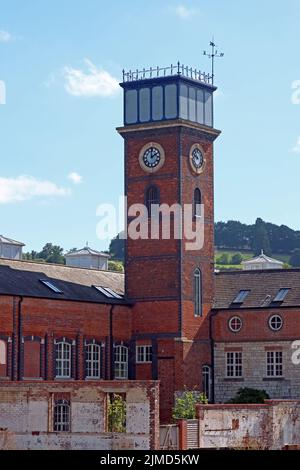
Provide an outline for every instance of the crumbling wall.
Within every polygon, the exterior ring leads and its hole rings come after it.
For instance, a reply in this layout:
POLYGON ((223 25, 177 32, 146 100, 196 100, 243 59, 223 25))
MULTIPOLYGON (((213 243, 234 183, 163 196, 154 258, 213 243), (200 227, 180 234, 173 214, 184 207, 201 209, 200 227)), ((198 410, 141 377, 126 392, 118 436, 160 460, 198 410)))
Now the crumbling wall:
POLYGON ((159 424, 156 418, 159 414, 158 383, 153 381, 129 381, 75 382, 68 381, 63 383, 51 382, 6 382, 0 383, 0 449, 142 449, 159 448, 159 424), (126 433, 107 433, 107 396, 111 393, 120 393, 126 397, 126 433), (53 403, 56 396, 69 397, 71 413, 70 423, 71 427, 70 432, 53 432, 53 403))

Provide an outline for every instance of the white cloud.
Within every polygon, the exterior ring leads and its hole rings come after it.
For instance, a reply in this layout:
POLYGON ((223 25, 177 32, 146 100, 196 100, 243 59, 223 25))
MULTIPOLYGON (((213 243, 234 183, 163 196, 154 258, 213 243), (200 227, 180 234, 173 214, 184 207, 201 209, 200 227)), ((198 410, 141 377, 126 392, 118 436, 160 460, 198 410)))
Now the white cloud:
POLYGON ((82 70, 73 68, 68 66, 64 68, 63 73, 65 80, 65 88, 68 93, 75 96, 93 97, 97 96, 102 97, 106 97, 113 96, 119 93, 120 89, 117 78, 115 78, 106 71, 102 69, 97 68, 92 62, 85 58, 85 63, 88 67, 86 72, 82 70))
POLYGON ((13 38, 13 37, 9 32, 2 30, 0 30, 0 42, 10 42, 13 38))
POLYGON ((23 201, 39 196, 65 196, 69 194, 70 190, 66 188, 58 187, 55 183, 48 181, 42 181, 30 176, 23 175, 15 178, 6 178, 0 177, 0 204, 4 204, 23 201))
POLYGON ((296 144, 293 148, 293 150, 292 148, 293 152, 300 153, 300 135, 297 139, 297 143, 296 144))
POLYGON ((80 184, 82 181, 82 176, 80 175, 76 172, 71 172, 68 176, 69 179, 75 184, 80 184))
POLYGON ((193 16, 197 13, 197 10, 193 8, 190 8, 184 5, 177 5, 179 6, 175 7, 175 13, 179 18, 183 19, 187 19, 193 16))

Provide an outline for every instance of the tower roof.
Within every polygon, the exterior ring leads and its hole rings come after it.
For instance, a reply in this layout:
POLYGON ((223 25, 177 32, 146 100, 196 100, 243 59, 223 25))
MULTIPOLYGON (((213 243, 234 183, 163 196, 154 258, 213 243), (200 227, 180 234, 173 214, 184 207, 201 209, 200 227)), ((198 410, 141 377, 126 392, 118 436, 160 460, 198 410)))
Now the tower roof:
POLYGON ((20 246, 25 246, 25 244, 21 242, 5 237, 2 235, 0 235, 0 243, 15 245, 20 246))
POLYGON ((274 264, 279 266, 277 267, 281 267, 285 264, 283 262, 273 258, 269 257, 268 256, 264 254, 263 250, 261 250, 261 254, 248 260, 244 260, 241 264, 245 266, 252 264, 258 263, 261 264, 274 264))
POLYGON ((81 249, 75 250, 68 253, 66 253, 65 257, 79 256, 90 255, 95 256, 99 256, 109 258, 110 256, 109 254, 98 251, 93 249, 88 246, 86 246, 81 249))

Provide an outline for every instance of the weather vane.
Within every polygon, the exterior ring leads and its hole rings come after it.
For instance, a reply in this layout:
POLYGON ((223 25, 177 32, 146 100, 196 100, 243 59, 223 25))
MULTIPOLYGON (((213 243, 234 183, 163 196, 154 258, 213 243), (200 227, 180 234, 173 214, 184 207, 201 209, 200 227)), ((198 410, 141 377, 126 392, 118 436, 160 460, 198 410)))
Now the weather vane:
POLYGON ((214 39, 213 37, 211 43, 210 41, 211 52, 209 53, 206 51, 203 52, 203 55, 208 56, 209 59, 211 59, 212 69, 212 73, 211 71, 212 77, 212 85, 214 82, 214 66, 215 58, 219 58, 224 56, 224 53, 218 53, 218 50, 215 48, 217 47, 215 43, 214 44, 214 39))

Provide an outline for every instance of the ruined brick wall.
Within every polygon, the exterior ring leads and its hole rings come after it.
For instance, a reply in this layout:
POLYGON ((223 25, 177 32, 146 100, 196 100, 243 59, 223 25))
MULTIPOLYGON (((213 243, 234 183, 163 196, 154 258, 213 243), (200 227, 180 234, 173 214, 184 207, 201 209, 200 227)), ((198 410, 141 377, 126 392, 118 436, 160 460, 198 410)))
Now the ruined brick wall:
POLYGON ((159 447, 159 424, 157 419, 159 412, 158 383, 137 381, 111 382, 107 381, 99 383, 85 382, 67 382, 59 383, 55 382, 41 383, 32 382, 0 383, 0 429, 4 430, 1 435, 0 445, 6 448, 26 449, 154 449, 159 447), (108 433, 107 428, 107 396, 111 393, 120 393, 126 395, 126 433, 108 433), (53 426, 54 413, 53 408, 54 399, 68 396, 70 404, 70 432, 53 432, 53 426))
POLYGON ((300 401, 294 400, 266 400, 265 404, 239 405, 197 405, 197 415, 199 422, 200 448, 207 448, 263 449, 281 449, 286 445, 294 445, 300 443, 300 421, 299 417, 300 409, 300 401))

